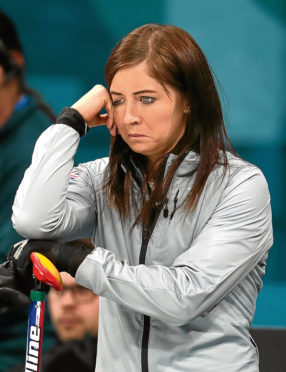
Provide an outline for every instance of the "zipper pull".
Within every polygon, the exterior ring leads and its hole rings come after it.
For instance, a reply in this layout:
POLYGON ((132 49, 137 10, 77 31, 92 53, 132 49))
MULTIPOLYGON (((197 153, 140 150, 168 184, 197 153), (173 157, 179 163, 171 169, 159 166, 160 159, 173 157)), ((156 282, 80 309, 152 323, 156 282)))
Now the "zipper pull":
POLYGON ((147 241, 148 240, 149 230, 147 227, 144 227, 143 230, 143 238, 142 236, 143 240, 143 241, 147 241))
POLYGON ((166 197, 166 200, 164 204, 163 214, 164 218, 168 218, 169 212, 167 204, 168 204, 168 200, 166 197))
POLYGON ((176 210, 176 207, 178 199, 179 189, 178 189, 174 199, 174 207, 172 212, 170 216, 170 219, 171 221, 174 215, 176 210))

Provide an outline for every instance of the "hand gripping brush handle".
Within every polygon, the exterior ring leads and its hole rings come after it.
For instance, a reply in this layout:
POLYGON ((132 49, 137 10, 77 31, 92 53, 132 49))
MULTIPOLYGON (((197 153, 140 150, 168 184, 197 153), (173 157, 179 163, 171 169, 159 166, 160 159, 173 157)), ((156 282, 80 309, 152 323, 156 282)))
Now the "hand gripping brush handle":
POLYGON ((33 263, 33 275, 35 279, 35 288, 30 293, 30 297, 32 301, 29 312, 26 353, 25 372, 40 372, 40 367, 42 346, 45 305, 45 299, 49 286, 50 286, 58 290, 62 290, 62 281, 58 271, 51 261, 41 254, 34 251, 31 255, 31 259, 33 263))

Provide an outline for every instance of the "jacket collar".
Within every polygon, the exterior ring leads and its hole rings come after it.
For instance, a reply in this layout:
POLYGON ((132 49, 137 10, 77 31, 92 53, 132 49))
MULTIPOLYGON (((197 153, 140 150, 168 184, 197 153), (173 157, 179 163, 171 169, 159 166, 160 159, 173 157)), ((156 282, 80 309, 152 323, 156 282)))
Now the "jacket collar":
MULTIPOLYGON (((196 170, 198 166, 200 159, 200 155, 192 151, 189 151, 179 166, 176 171, 176 176, 180 177, 184 177, 192 175, 196 170)), ((168 156, 166 164, 165 173, 166 174, 173 163, 177 158, 177 154, 170 153, 168 156)))
MULTIPOLYGON (((176 171, 176 176, 180 177, 184 177, 191 176, 196 170, 198 166, 200 159, 200 155, 192 151, 189 151, 186 155, 184 159, 181 163, 176 171)), ((130 157, 130 161, 132 165, 132 174, 137 183, 141 184, 145 180, 140 169, 136 163, 135 157, 132 154, 130 157)), ((173 163, 177 158, 177 154, 169 153, 166 157, 165 174, 167 173, 173 163)), ((126 167, 122 162, 121 166, 125 173, 126 171, 126 167)))

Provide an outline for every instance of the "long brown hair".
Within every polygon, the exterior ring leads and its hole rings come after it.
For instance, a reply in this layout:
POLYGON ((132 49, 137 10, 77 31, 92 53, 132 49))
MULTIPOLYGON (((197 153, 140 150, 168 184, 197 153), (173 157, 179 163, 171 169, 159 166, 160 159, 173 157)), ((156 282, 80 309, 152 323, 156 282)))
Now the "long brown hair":
POLYGON ((164 157, 161 162, 161 171, 156 174, 153 191, 147 199, 146 195, 148 186, 147 182, 144 156, 134 153, 119 135, 112 138, 110 154, 109 177, 106 186, 111 204, 117 208, 122 216, 126 217, 130 215, 130 206, 135 202, 133 182, 134 176, 133 163, 135 162, 142 172, 144 179, 140 186, 142 199, 142 207, 138 211, 136 222, 140 221, 147 223, 152 213, 154 205, 162 206, 166 200, 167 193, 174 174, 187 152, 191 150, 201 155, 194 184, 185 202, 185 207, 187 211, 195 208, 208 178, 213 168, 219 161, 223 163, 225 170, 227 166, 226 146, 235 153, 230 142, 225 129, 222 111, 219 97, 211 70, 203 53, 192 37, 185 31, 175 26, 154 24, 147 24, 132 31, 115 46, 107 62, 105 70, 106 83, 110 87, 113 78, 118 70, 138 64, 146 60, 148 74, 157 80, 166 88, 170 86, 178 91, 187 101, 190 111, 188 115, 185 134, 176 146, 175 152, 178 156, 164 178, 164 157), (218 154, 222 153, 222 159, 218 154))

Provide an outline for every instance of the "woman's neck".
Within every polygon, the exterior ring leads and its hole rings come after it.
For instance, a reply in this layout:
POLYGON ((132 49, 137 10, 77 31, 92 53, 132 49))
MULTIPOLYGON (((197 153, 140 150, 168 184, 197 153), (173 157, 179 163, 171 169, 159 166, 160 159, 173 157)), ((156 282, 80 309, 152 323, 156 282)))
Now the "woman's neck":
POLYGON ((165 157, 166 156, 161 156, 161 157, 154 159, 147 158, 146 169, 146 174, 147 182, 149 182, 153 183, 157 178, 158 174, 161 170, 162 162, 165 157))

